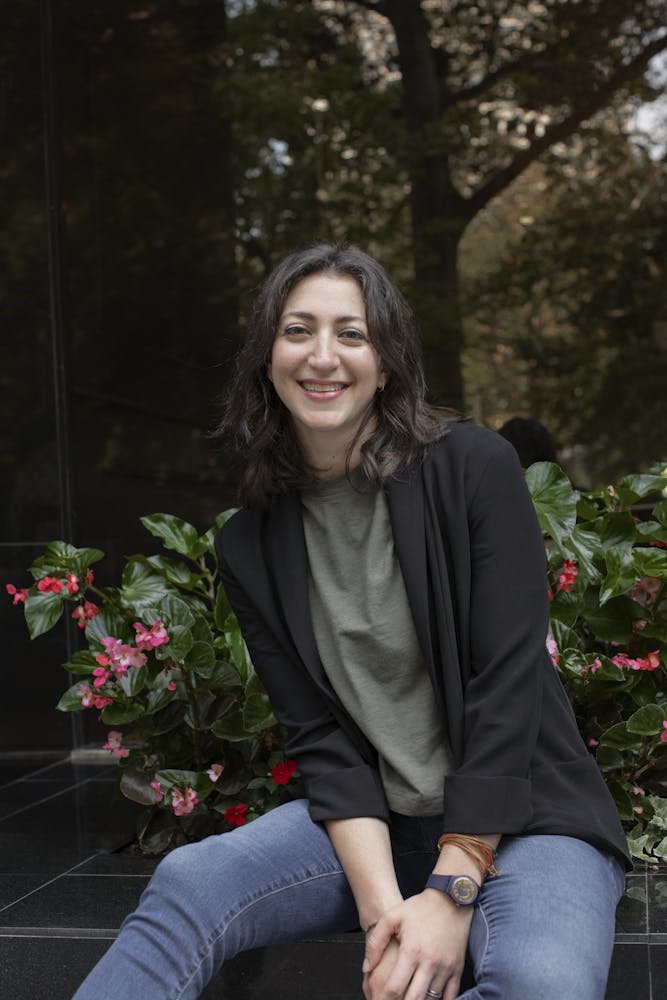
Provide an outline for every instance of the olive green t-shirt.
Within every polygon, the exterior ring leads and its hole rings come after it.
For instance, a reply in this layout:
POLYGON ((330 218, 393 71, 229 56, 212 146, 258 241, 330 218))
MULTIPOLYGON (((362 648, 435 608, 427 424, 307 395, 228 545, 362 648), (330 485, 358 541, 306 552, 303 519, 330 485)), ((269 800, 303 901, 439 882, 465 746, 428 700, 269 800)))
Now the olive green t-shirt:
POLYGON ((378 751, 380 771, 390 809, 405 815, 435 815, 442 812, 444 777, 452 769, 448 739, 420 650, 396 553, 385 494, 367 481, 358 468, 348 477, 319 481, 302 493, 302 513, 310 569, 309 586, 310 611, 319 654, 325 671, 344 707, 378 751))

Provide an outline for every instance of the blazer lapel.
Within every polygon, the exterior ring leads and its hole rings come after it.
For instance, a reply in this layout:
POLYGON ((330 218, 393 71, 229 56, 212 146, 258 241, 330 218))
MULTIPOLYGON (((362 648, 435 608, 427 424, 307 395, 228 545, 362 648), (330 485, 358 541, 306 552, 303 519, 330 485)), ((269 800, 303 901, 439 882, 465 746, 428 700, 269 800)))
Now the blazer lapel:
POLYGON ((441 697, 441 679, 436 669, 429 611, 429 584, 425 532, 423 485, 418 471, 414 471, 388 480, 385 487, 396 550, 418 639, 426 667, 432 680, 435 692, 441 697))
POLYGON ((269 515, 269 523, 266 535, 267 553, 270 572, 285 623, 302 661, 320 688, 331 698, 333 693, 321 663, 311 622, 308 590, 309 570, 299 497, 295 491, 279 497, 272 505, 269 515))

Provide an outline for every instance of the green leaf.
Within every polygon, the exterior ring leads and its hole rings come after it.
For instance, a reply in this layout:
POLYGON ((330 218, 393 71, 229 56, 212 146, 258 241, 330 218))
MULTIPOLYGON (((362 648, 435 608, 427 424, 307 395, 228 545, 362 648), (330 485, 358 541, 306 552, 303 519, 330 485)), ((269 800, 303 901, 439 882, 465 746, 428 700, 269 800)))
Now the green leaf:
POLYGON ((640 578, 646 576, 664 579, 667 579, 667 550, 658 548, 649 548, 639 547, 634 549, 633 554, 637 575, 640 578))
POLYGON ((157 573, 148 566, 139 562, 131 562, 125 568, 122 579, 122 586, 120 594, 123 605, 141 617, 142 609, 158 604, 163 597, 170 591, 170 587, 161 574, 157 573))
POLYGON ((141 704, 135 703, 130 705, 114 704, 110 705, 103 709, 101 715, 101 719, 105 724, 116 725, 120 725, 131 722, 142 716, 145 710, 141 704))
POLYGON ((244 641, 239 627, 235 624, 227 636, 231 657, 243 681, 247 682, 254 672, 254 670, 244 641))
POLYGON ((248 739, 252 735, 247 732, 240 712, 236 712, 216 721, 210 728, 212 733, 222 739, 232 742, 236 742, 248 739))
POLYGON ((607 575, 600 588, 599 596, 600 604, 604 604, 609 600, 624 593, 630 589, 636 581, 637 576, 632 551, 622 548, 610 549, 605 553, 605 559, 607 570, 607 575))
POLYGON ((96 643, 101 647, 101 640, 109 636, 126 641, 131 639, 128 621, 107 605, 101 609, 100 613, 87 624, 86 631, 86 638, 89 642, 96 643))
POLYGON ((226 510, 217 515, 214 523, 203 536, 201 540, 205 542, 208 551, 214 554, 214 539, 220 529, 240 508, 234 507, 226 510))
POLYGON ((30 638, 34 639, 48 631, 57 623, 63 613, 64 600, 63 596, 49 592, 44 593, 40 592, 30 593, 29 591, 25 603, 25 616, 29 632, 30 638))
POLYGON ((173 594, 169 594, 160 600, 159 607, 162 619, 166 626, 182 626, 189 629, 194 625, 195 617, 186 600, 173 594))
POLYGON ((139 841, 142 852, 146 854, 161 854, 173 846, 179 831, 178 819, 174 815, 170 809, 158 807, 151 810, 139 830, 139 841))
POLYGON ((218 629, 224 629, 226 621, 231 611, 231 608, 223 586, 219 585, 217 589, 214 610, 214 622, 218 629))
POLYGON ((191 630, 181 625, 177 625, 169 629, 170 638, 170 642, 160 647, 155 651, 159 658, 164 659, 168 657, 179 663, 183 662, 192 648, 193 644, 193 639, 191 630))
POLYGON ((606 746, 614 747, 620 750, 637 749, 641 748, 643 744, 643 740, 639 735, 629 732, 625 722, 620 722, 610 728, 600 736, 600 744, 606 746))
POLYGON ((195 642, 202 642, 213 645, 214 641, 213 633, 206 619, 202 615, 197 615, 192 629, 193 638, 195 642))
POLYGON ((71 685, 62 696, 57 704, 56 708, 61 711, 71 711, 82 710, 81 695, 79 690, 81 682, 71 685))
POLYGON ((598 531, 602 547, 605 552, 610 549, 627 551, 631 550, 636 538, 636 526, 633 516, 628 512, 611 512, 606 514, 600 519, 598 531))
POLYGON ((666 711, 657 704, 650 704, 642 707, 632 714, 626 723, 628 731, 646 736, 651 736, 659 734, 663 728, 663 722, 667 717, 666 711))
POLYGON ((649 542, 655 541, 667 543, 667 528, 662 526, 658 521, 640 521, 636 526, 637 535, 641 543, 645 544, 649 542))
POLYGON ((595 530, 589 525, 577 525, 571 532, 568 537, 563 538, 562 543, 563 549, 577 560, 580 573, 584 575, 590 580, 596 580, 600 578, 601 574, 594 562, 595 558, 601 556, 602 548, 599 536, 595 530))
POLYGON ((193 572, 183 561, 160 555, 155 555, 148 557, 141 554, 136 554, 128 557, 128 562, 137 561, 143 563, 162 575, 171 583, 181 588, 192 591, 196 590, 205 574, 193 572))
POLYGON ((213 646, 205 642, 194 642, 192 647, 185 660, 186 666, 191 669, 204 678, 210 677, 215 667, 215 650, 213 646))
POLYGON ((152 777, 146 773, 130 767, 123 768, 121 776, 120 785, 121 793, 128 799, 144 806, 153 806, 160 800, 158 794, 151 786, 152 777))
POLYGON ((90 566, 104 557, 104 552, 94 548, 86 548, 78 549, 68 543, 61 541, 54 541, 47 544, 44 554, 36 559, 31 566, 30 571, 35 579, 48 575, 62 577, 68 572, 81 576, 90 566))
POLYGON ((532 464, 525 472, 526 483, 531 494, 541 528, 544 534, 554 539, 557 543, 561 543, 565 537, 571 534, 576 522, 577 495, 573 489, 568 478, 556 464, 545 462, 532 464))
POLYGON ((624 758, 622 753, 618 748, 607 746, 598 746, 595 756, 596 761, 601 770, 611 770, 621 768, 624 764, 624 758))
POLYGON ((120 678, 118 682, 120 687, 128 697, 133 697, 141 691, 146 685, 148 675, 146 667, 130 667, 125 675, 120 678))
POLYGON ((198 559, 206 550, 206 543, 200 537, 193 525, 173 515, 160 513, 149 516, 141 517, 141 522, 153 535, 161 539, 166 548, 176 551, 194 560, 198 559))
POLYGON ((597 638, 607 642, 627 644, 633 636, 632 621, 641 617, 641 609, 628 597, 623 596, 612 598, 602 606, 598 606, 595 593, 588 593, 583 617, 597 638))
POLYGON ((89 675, 98 665, 92 652, 88 650, 81 650, 74 653, 70 659, 63 666, 69 673, 77 675, 89 675))
POLYGON ((665 479, 658 475, 634 474, 623 477, 616 491, 622 503, 626 506, 630 506, 638 500, 655 493, 660 492, 665 485, 665 479))
POLYGON ((177 698, 174 694, 170 702, 164 705, 165 694, 164 690, 159 692, 152 692, 148 695, 146 714, 151 715, 150 730, 152 735, 156 736, 174 732, 182 725, 185 714, 185 704, 177 698))
POLYGON ((667 499, 659 502, 653 510, 653 515, 663 527, 667 528, 667 499))
POLYGON ((208 796, 213 789, 212 783, 206 773, 192 770, 170 769, 163 769, 156 773, 155 780, 159 781, 163 791, 175 787, 182 789, 189 787, 193 788, 200 800, 208 796))
MULTIPOLYGON (((159 712, 177 698, 176 693, 166 688, 156 689, 149 692, 147 699, 145 710, 145 715, 150 716, 159 712)), ((155 732, 161 731, 165 732, 172 728, 171 726, 164 730, 152 730, 155 732)), ((181 714, 180 710, 177 714, 177 721, 180 721, 181 714)))

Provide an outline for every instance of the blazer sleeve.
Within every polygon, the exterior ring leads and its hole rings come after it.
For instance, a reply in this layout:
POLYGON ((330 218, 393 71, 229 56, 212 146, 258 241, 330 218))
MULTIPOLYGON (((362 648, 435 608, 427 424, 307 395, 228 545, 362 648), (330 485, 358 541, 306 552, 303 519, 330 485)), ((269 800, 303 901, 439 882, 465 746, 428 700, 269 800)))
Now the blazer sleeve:
POLYGON ((514 448, 498 440, 477 480, 468 503, 470 582, 470 610, 469 619, 470 669, 464 692, 463 762, 445 782, 445 828, 450 831, 509 833, 521 831, 532 818, 530 769, 541 721, 542 689, 545 668, 553 669, 545 649, 549 618, 545 547, 532 502, 514 448))
POLYGON ((265 622, 259 609, 235 578, 224 555, 219 534, 216 543, 219 575, 232 608, 237 618, 254 667, 266 689, 276 718, 287 730, 286 754, 296 760, 305 787, 311 817, 316 821, 363 816, 372 816, 388 820, 388 806, 379 773, 364 757, 340 725, 326 699, 308 673, 295 651, 286 649, 265 622))

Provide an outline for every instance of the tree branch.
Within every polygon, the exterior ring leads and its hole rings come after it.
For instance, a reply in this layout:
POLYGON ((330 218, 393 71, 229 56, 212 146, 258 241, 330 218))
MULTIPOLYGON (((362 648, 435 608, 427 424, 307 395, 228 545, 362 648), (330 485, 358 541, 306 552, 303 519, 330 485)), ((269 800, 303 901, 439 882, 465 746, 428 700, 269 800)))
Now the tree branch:
POLYGON ((474 194, 466 200, 467 216, 472 219, 490 200, 498 195, 532 163, 551 146, 567 138, 585 121, 590 118, 606 104, 616 91, 643 71, 654 56, 667 48, 667 33, 650 43, 628 63, 623 65, 584 102, 563 119, 547 128, 543 136, 531 143, 530 147, 519 152, 509 164, 494 175, 474 194))

